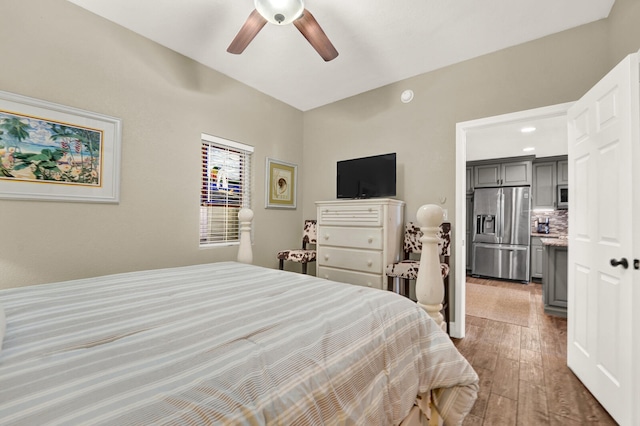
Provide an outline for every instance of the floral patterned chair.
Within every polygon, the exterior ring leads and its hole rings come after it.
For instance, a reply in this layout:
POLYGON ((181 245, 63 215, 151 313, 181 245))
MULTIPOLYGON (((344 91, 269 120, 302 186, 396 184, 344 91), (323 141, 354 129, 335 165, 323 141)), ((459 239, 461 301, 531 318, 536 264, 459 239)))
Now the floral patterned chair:
MULTIPOLYGON (((411 280, 415 280, 417 277, 420 260, 411 257, 414 254, 420 254, 422 249, 422 243, 420 240, 423 234, 419 227, 414 222, 408 222, 405 227, 403 250, 404 253, 403 260, 386 266, 386 274, 388 278, 388 289, 393 292, 394 282, 394 278, 399 278, 403 285, 399 290, 402 295, 409 297, 410 293, 409 285, 411 280)), ((445 294, 443 304, 445 321, 448 321, 448 298, 449 276, 450 247, 451 241, 451 223, 445 222, 440 225, 440 230, 438 236, 441 239, 438 245, 440 249, 440 267, 443 280, 445 294)))
POLYGON ((284 270, 284 261, 291 261, 303 264, 302 265, 302 271, 305 275, 307 272, 307 264, 316 260, 316 250, 312 249, 307 249, 307 244, 317 244, 317 220, 305 220, 302 243, 302 249, 290 250, 283 250, 278 252, 277 257, 279 260, 279 269, 284 270))

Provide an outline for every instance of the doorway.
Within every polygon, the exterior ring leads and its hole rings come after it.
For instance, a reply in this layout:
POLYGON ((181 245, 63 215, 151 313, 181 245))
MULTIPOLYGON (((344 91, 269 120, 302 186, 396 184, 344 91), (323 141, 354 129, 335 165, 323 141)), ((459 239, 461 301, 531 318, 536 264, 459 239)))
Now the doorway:
POLYGON ((574 103, 567 103, 491 117, 458 123, 456 127, 456 209, 455 214, 457 229, 455 236, 455 287, 454 316, 449 325, 451 337, 462 338, 465 334, 465 320, 466 248, 471 242, 467 241, 466 200, 466 165, 468 153, 468 143, 476 132, 483 130, 495 129, 501 126, 506 126, 538 120, 566 117, 568 108, 574 103))

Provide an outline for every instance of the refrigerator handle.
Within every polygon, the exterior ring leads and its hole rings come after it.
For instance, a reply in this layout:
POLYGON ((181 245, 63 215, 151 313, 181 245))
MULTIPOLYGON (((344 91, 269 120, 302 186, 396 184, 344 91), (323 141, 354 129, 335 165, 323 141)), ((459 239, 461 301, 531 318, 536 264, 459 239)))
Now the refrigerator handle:
POLYGON ((503 231, 502 233, 503 218, 502 201, 503 193, 500 189, 497 198, 496 231, 496 236, 498 239, 498 243, 502 243, 503 231))

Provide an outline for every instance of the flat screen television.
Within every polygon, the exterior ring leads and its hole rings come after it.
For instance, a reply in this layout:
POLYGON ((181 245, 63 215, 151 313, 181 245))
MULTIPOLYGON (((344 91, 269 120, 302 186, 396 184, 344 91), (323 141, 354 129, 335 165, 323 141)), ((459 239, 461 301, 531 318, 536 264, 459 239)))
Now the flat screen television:
POLYGON ((345 198, 352 199, 365 198, 388 197, 396 195, 396 153, 390 153, 381 155, 337 161, 337 199, 345 198))

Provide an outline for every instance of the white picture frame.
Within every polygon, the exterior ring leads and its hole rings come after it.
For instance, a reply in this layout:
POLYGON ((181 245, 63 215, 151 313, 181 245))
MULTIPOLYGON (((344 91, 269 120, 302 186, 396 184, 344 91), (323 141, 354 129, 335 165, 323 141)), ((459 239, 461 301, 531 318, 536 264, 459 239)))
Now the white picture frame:
POLYGON ((107 203, 119 203, 120 187, 121 136, 121 119, 7 92, 0 91, 0 199, 107 203))

